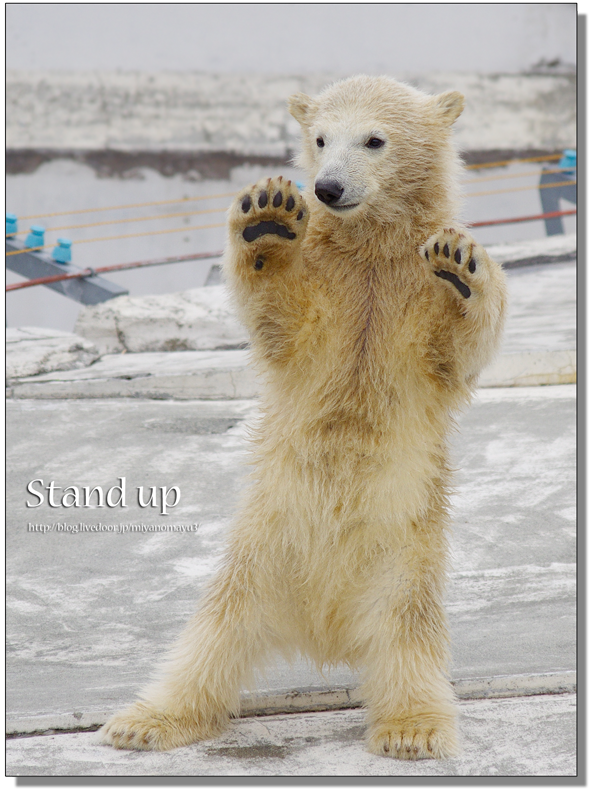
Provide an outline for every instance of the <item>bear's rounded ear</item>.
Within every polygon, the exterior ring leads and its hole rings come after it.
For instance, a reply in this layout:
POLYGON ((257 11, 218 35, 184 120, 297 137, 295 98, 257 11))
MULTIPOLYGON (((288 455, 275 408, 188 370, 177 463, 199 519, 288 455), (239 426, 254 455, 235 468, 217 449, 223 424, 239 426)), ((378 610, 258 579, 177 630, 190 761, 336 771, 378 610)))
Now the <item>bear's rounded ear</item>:
POLYGON ((298 93, 291 96, 288 100, 288 107, 291 114, 301 125, 305 125, 309 124, 315 113, 317 108, 317 103, 312 98, 302 93, 298 93))
POLYGON ((459 91, 448 91, 435 97, 434 101, 436 108, 440 111, 443 118, 450 126, 461 114, 465 106, 465 98, 459 91))

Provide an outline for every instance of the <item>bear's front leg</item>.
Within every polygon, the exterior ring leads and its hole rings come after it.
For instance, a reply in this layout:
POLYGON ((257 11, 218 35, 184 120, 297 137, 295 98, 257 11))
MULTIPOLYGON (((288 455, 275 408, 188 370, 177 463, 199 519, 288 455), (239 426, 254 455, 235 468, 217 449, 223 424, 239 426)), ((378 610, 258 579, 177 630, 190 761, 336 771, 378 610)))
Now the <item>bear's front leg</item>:
MULTIPOLYGON (((505 278, 501 266, 491 259, 484 248, 475 241, 466 229, 449 228, 440 231, 429 238, 421 248, 420 254, 427 263, 432 277, 450 305, 458 306, 461 323, 453 327, 456 344, 455 355, 457 364, 462 363, 466 378, 474 378, 491 359, 497 350, 505 317, 507 291, 505 278)), ((449 313, 448 320, 451 324, 453 316, 449 313)))
POLYGON ((246 281, 260 282, 298 264, 303 239, 308 219, 308 209, 297 188, 290 180, 284 180, 281 176, 275 179, 266 178, 240 192, 229 210, 229 235, 226 268, 230 275, 246 281))
POLYGON ((237 306, 238 316, 249 331, 252 339, 254 356, 275 365, 284 365, 297 356, 303 341, 310 339, 310 334, 301 334, 316 321, 311 312, 311 287, 303 268, 302 243, 307 229, 308 209, 295 184, 280 177, 264 179, 240 192, 230 208, 228 239, 224 262, 224 273, 237 306))

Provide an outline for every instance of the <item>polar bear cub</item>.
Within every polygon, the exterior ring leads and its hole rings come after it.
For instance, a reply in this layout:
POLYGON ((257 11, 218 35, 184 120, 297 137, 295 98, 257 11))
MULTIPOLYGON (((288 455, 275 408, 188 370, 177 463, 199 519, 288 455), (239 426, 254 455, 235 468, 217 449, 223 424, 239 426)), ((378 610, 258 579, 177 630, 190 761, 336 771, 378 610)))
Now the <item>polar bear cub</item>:
POLYGON ((239 709, 239 691, 271 651, 301 652, 321 665, 346 663, 360 670, 368 722, 367 741, 373 753, 411 759, 454 756, 458 750, 457 707, 448 675, 448 637, 443 602, 448 556, 450 469, 446 442, 457 412, 467 405, 479 373, 496 351, 504 317, 506 289, 502 270, 457 220, 459 162, 452 143, 452 125, 465 104, 458 91, 430 97, 392 79, 360 76, 332 85, 315 99, 299 93, 289 100, 290 111, 302 128, 302 149, 298 159, 308 178, 302 195, 291 181, 272 177, 242 190, 230 207, 225 272, 241 318, 251 334, 254 361, 265 377, 261 422, 254 435, 254 480, 230 532, 226 560, 162 670, 137 703, 109 721, 100 732, 104 742, 123 748, 164 750, 216 736, 239 709))

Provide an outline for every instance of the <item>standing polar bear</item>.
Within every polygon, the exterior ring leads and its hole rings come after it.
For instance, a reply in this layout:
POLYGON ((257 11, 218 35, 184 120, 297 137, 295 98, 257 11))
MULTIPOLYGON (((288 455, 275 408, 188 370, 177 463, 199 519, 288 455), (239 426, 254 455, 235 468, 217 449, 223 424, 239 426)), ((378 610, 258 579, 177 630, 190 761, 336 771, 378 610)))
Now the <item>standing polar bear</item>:
POLYGON ((457 412, 467 404, 479 373, 497 348, 505 310, 505 286, 502 270, 456 221, 458 160, 451 142, 451 126, 465 105, 458 91, 431 97, 392 79, 360 76, 334 84, 315 99, 302 94, 291 97, 288 107, 302 128, 303 144, 298 161, 309 177, 305 194, 283 178, 265 179, 242 191, 231 206, 225 272, 241 317, 251 334, 253 358, 265 377, 262 420, 254 435, 254 481, 231 532, 225 562, 158 678, 134 705, 108 722, 101 731, 102 740, 121 748, 165 750, 218 735, 238 709, 240 688, 270 651, 300 652, 322 665, 346 663, 363 671, 369 749, 378 754, 411 759, 452 756, 458 752, 455 698, 447 675, 448 638, 442 601, 448 560, 447 534, 450 472, 446 442, 457 412))

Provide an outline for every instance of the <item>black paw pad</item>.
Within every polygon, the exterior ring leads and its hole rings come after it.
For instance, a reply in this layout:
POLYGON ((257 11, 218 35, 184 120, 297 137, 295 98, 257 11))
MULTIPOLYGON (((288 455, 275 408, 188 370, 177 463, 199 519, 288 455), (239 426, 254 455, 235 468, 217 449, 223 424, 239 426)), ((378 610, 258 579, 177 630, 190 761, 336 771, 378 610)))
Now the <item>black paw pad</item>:
POLYGON ((451 272, 443 270, 435 271, 435 275, 450 282, 454 285, 464 298, 469 298, 471 295, 471 290, 465 283, 461 281, 457 275, 451 272))
POLYGON ((267 221, 262 221, 255 225, 246 227, 242 234, 245 241, 251 242, 264 235, 270 234, 274 234, 287 239, 292 240, 296 238, 296 234, 287 229, 284 225, 279 224, 272 220, 267 221))
POLYGON ((474 258, 471 258, 471 259, 468 265, 468 268, 471 273, 474 273, 476 269, 476 262, 474 258))
POLYGON ((458 264, 460 264, 462 259, 461 250, 458 248, 455 253, 454 258, 455 262, 458 264))
POLYGON ((443 252, 444 256, 447 258, 449 258, 450 254, 449 247, 447 243, 444 245, 443 252))
POLYGON ((241 204, 241 208, 244 213, 250 212, 249 211, 251 207, 251 199, 249 195, 246 195, 242 200, 241 204))
POLYGON ((267 205, 268 197, 267 192, 264 190, 260 192, 258 199, 258 205, 261 209, 263 208, 267 205))
POLYGON ((273 206, 276 207, 280 207, 282 203, 283 199, 283 197, 281 191, 278 191, 273 198, 273 206))
POLYGON ((287 200, 285 208, 287 211, 291 211, 294 207, 295 205, 295 201, 293 196, 289 196, 288 200, 287 200))
POLYGON ((436 255, 439 255, 440 248, 438 242, 436 242, 434 246, 434 251, 436 255))
POLYGON ((257 271, 262 269, 264 265, 264 261, 261 259, 257 259, 254 265, 254 269, 257 270, 257 271))
POLYGON ((302 210, 301 209, 297 215, 297 220, 300 221, 303 217, 304 214, 302 210))

